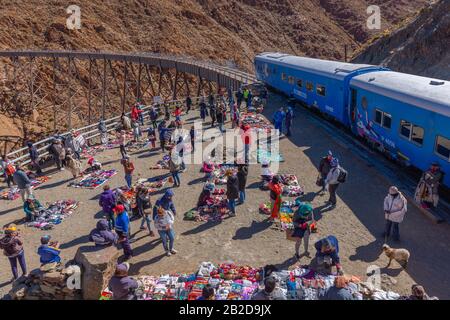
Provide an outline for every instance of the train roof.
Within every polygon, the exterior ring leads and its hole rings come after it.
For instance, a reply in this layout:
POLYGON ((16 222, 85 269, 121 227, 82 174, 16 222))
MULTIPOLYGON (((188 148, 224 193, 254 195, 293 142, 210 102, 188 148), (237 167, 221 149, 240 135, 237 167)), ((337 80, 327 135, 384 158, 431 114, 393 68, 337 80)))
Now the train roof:
POLYGON ((364 74, 354 77, 350 82, 352 86, 385 96, 409 104, 449 117, 450 117, 450 82, 442 80, 401 73, 397 72, 373 72, 368 74, 364 74))
POLYGON ((265 52, 267 53, 262 53, 256 56, 255 60, 259 60, 284 66, 301 71, 306 70, 313 73, 342 80, 344 78, 349 74, 355 71, 366 68, 373 68, 373 65, 361 64, 354 64, 336 61, 332 61, 296 56, 281 53, 265 52))

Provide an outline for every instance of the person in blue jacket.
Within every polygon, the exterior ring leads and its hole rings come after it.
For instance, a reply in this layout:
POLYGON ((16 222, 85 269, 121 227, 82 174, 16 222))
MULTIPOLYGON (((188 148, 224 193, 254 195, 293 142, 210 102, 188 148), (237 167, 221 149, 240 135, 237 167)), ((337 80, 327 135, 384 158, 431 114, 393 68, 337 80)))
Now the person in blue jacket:
POLYGON ((273 119, 274 122, 274 126, 277 131, 277 129, 279 130, 279 134, 282 134, 283 121, 284 121, 286 115, 282 107, 281 106, 279 110, 275 112, 273 119))
POLYGON ((165 193, 161 198, 157 200, 153 209, 153 218, 155 218, 157 214, 157 210, 160 206, 166 210, 170 210, 174 215, 175 217, 176 213, 176 209, 175 207, 172 199, 174 195, 174 192, 170 189, 165 192, 165 193))
POLYGON ((115 231, 119 237, 118 241, 122 246, 125 258, 125 260, 129 260, 133 255, 132 249, 130 245, 129 236, 129 225, 130 223, 128 214, 125 209, 124 205, 118 204, 113 210, 116 216, 115 225, 115 231))
POLYGON ((320 240, 315 243, 316 255, 315 255, 317 262, 317 266, 330 270, 332 266, 336 266, 338 274, 343 274, 342 267, 340 263, 339 252, 339 245, 338 241, 336 237, 332 235, 327 237, 320 240))
POLYGON ((286 136, 291 136, 291 127, 293 123, 294 114, 293 111, 292 107, 289 106, 286 111, 285 121, 286 129, 286 136))
POLYGON ((41 265, 45 265, 47 264, 54 263, 59 264, 61 261, 60 253, 59 244, 58 242, 50 242, 51 238, 50 234, 45 236, 41 237, 41 246, 39 247, 37 252, 40 257, 40 261, 41 265))

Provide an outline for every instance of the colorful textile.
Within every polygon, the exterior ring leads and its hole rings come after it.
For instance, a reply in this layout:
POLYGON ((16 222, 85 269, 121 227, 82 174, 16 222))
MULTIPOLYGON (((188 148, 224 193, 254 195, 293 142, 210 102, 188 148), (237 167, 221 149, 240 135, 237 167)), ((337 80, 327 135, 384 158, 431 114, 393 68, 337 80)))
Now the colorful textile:
POLYGON ((70 183, 69 186, 77 188, 83 188, 94 189, 102 185, 108 181, 114 176, 117 174, 117 170, 111 169, 113 170, 99 170, 91 173, 83 177, 81 180, 70 183))
MULTIPOLYGON (((14 200, 20 197, 20 189, 15 186, 14 186, 9 189, 10 190, 5 190, 0 193, 0 198, 4 200, 14 200)), ((36 177, 31 179, 31 188, 34 189, 38 188, 40 186, 51 178, 50 176, 39 176, 41 177, 36 177)))
POLYGON ((27 227, 32 227, 37 228, 42 230, 46 230, 53 229, 55 225, 59 224, 66 218, 72 214, 78 206, 78 202, 74 200, 61 200, 50 204, 46 208, 42 210, 35 216, 34 221, 26 224, 27 227))

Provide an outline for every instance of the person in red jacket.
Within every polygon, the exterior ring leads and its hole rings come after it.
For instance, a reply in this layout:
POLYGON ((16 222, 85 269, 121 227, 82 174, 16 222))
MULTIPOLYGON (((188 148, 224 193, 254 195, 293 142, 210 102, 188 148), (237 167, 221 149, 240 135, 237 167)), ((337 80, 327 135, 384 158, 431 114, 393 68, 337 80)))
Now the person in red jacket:
POLYGON ((244 145, 245 162, 248 162, 249 160, 249 154, 251 142, 251 128, 248 124, 244 125, 244 123, 241 127, 242 133, 241 131, 242 138, 244 145))
POLYGON ((273 221, 277 218, 279 218, 279 214, 281 206, 282 200, 282 192, 283 188, 278 176, 274 176, 269 184, 270 196, 271 201, 272 205, 272 209, 271 216, 270 220, 273 221))
POLYGON ((142 118, 141 115, 143 111, 142 110, 139 106, 138 104, 134 104, 131 111, 131 119, 136 122, 142 118))

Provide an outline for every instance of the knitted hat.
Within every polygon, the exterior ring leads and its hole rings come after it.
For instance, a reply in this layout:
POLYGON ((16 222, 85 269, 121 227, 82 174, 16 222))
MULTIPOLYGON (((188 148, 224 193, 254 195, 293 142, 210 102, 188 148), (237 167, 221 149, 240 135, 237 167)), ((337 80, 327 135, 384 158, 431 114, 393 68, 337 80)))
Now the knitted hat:
POLYGON ((124 205, 120 204, 116 205, 113 209, 113 211, 116 213, 121 213, 125 211, 125 209, 124 205))
POLYGON ((51 236, 49 235, 44 235, 46 236, 42 236, 40 240, 42 245, 48 244, 51 239, 51 236))
POLYGON ((312 213, 313 212, 313 208, 311 204, 309 203, 304 203, 302 204, 301 204, 298 210, 298 211, 302 216, 306 216, 312 213))

